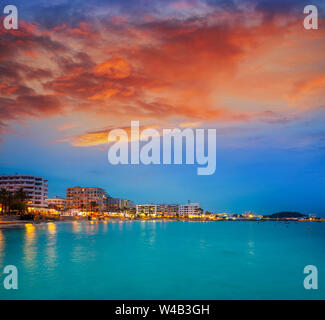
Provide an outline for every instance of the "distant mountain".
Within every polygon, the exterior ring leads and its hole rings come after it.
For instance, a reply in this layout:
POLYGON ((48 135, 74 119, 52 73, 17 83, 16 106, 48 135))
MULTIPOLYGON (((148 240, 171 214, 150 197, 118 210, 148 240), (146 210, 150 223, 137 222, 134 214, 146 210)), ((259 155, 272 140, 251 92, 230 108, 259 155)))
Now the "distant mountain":
POLYGON ((265 215, 264 217, 271 218, 304 218, 309 216, 302 214, 298 212, 287 212, 283 211, 285 212, 280 212, 269 215, 265 215))

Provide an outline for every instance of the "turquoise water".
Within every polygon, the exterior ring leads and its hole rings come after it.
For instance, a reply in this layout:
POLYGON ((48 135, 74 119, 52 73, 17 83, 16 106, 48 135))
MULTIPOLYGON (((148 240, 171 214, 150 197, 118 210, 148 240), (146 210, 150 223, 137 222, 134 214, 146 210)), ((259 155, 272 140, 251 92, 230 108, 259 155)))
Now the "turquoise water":
POLYGON ((288 224, 277 222, 168 222, 134 221, 130 222, 69 223, 45 224, 0 231, 0 299, 7 299, 325 299, 325 223, 292 223, 288 224), (2 273, 4 266, 9 264, 17 266, 19 274, 19 290, 5 290, 3 286, 4 275, 2 273), (303 268, 311 264, 318 268, 318 290, 305 290, 303 286, 303 268))

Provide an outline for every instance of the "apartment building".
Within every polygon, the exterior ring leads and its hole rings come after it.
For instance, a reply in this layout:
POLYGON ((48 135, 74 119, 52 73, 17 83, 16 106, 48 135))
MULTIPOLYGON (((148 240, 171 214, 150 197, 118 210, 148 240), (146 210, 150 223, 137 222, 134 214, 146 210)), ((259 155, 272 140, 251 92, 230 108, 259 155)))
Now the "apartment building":
POLYGON ((180 205, 179 208, 179 215, 182 216, 194 215, 199 213, 199 209, 201 208, 200 203, 189 203, 185 205, 180 205))
POLYGON ((57 197, 49 198, 47 199, 48 207, 51 208, 55 209, 59 211, 64 211, 66 208, 66 199, 62 198, 55 196, 57 197))
POLYGON ((41 177, 37 177, 32 175, 26 175, 16 174, 14 175, 0 175, 0 189, 4 188, 11 192, 15 192, 21 188, 24 190, 28 197, 27 205, 30 207, 41 208, 47 208, 48 183, 48 180, 41 177))
POLYGON ((104 189, 96 187, 83 187, 78 186, 71 188, 67 188, 66 199, 66 209, 75 209, 89 211, 105 211, 106 207, 106 201, 107 197, 109 197, 104 189))
POLYGON ((117 212, 126 208, 129 209, 134 208, 135 206, 135 204, 131 201, 127 199, 117 198, 107 197, 105 202, 106 204, 106 208, 105 210, 109 212, 117 212))
POLYGON ((157 214, 164 215, 177 215, 179 211, 179 205, 175 204, 158 204, 157 207, 157 214))
POLYGON ((157 205, 153 204, 139 204, 141 205, 136 205, 136 213, 140 215, 149 215, 157 214, 157 205))

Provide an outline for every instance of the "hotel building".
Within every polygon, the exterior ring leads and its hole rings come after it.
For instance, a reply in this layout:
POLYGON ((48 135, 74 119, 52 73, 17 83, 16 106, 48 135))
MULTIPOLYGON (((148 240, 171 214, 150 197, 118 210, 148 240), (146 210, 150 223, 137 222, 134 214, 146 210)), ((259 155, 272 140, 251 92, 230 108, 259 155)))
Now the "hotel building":
POLYGON ((179 211, 179 205, 175 204, 161 204, 157 205, 157 214, 164 215, 177 215, 179 211))
POLYGON ((49 198, 47 199, 48 207, 60 211, 65 211, 66 207, 66 199, 58 197, 52 197, 54 198, 49 198))
POLYGON ((42 177, 38 177, 30 175, 23 175, 17 174, 15 175, 0 175, 0 189, 4 188, 11 192, 14 192, 22 188, 25 191, 28 198, 27 202, 26 202, 29 207, 40 208, 47 208, 48 181, 42 177))
POLYGON ((157 205, 153 204, 144 204, 140 205, 136 205, 136 213, 140 215, 153 215, 157 214, 157 205))
POLYGON ((179 208, 179 215, 182 216, 195 215, 199 213, 200 205, 200 203, 189 203, 185 205, 180 205, 179 208))
POLYGON ((136 210, 137 214, 150 215, 176 216, 177 214, 180 216, 184 216, 197 215, 201 213, 201 208, 200 203, 189 203, 185 205, 169 204, 141 204, 136 206, 136 210))
POLYGON ((105 205, 106 209, 105 210, 109 212, 117 212, 126 208, 129 209, 134 208, 135 206, 135 205, 132 201, 125 199, 117 198, 107 197, 105 201, 105 205))
POLYGON ((67 188, 66 207, 68 209, 75 209, 88 211, 95 210, 101 211, 105 211, 105 205, 107 197, 109 197, 104 189, 96 187, 81 187, 77 186, 72 188, 67 188), (97 203, 95 207, 93 203, 97 203))

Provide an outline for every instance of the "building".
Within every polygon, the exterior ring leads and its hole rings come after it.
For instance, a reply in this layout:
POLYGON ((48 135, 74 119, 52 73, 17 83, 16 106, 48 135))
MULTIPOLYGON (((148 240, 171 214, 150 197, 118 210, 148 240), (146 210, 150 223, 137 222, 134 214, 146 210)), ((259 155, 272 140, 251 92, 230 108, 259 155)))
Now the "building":
POLYGON ((51 208, 55 209, 59 211, 65 211, 66 207, 66 199, 58 197, 52 197, 54 198, 49 198, 47 199, 48 207, 51 208))
POLYGON ((176 216, 178 214, 179 210, 179 205, 175 204, 161 204, 157 205, 157 214, 162 215, 170 215, 170 216, 174 215, 176 216))
POLYGON ((144 204, 140 205, 136 205, 136 213, 139 215, 156 215, 157 213, 157 205, 153 204, 144 204))
POLYGON ((179 208, 179 215, 181 216, 196 215, 200 213, 201 209, 200 203, 189 203, 185 205, 180 205, 179 208))
POLYGON ((15 175, 0 175, 0 189, 4 188, 11 192, 14 192, 22 188, 25 192, 28 197, 27 203, 28 207, 41 208, 47 208, 48 183, 48 180, 41 177, 37 177, 32 175, 23 175, 17 174, 15 175))
POLYGON ((66 209, 75 209, 87 211, 105 211, 106 207, 106 201, 107 197, 109 197, 104 189, 96 187, 81 187, 77 186, 72 188, 67 188, 66 209))
POLYGON ((134 208, 135 206, 135 205, 132 201, 125 199, 117 198, 107 197, 105 201, 106 211, 111 212, 118 212, 119 210, 130 209, 134 208))

